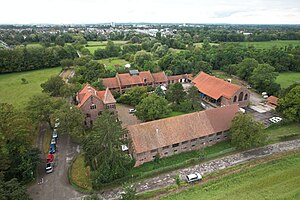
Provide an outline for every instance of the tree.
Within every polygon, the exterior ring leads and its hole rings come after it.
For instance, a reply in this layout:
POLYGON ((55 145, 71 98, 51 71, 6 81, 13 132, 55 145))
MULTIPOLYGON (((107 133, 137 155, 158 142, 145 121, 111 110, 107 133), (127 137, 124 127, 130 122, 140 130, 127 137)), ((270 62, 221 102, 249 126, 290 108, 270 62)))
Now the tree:
POLYGON ((296 85, 287 93, 283 97, 279 99, 278 103, 279 103, 277 110, 283 113, 286 118, 291 121, 298 122, 300 122, 300 85, 296 85))
POLYGON ((134 185, 124 184, 122 188, 123 188, 124 193, 121 194, 121 199, 124 200, 133 200, 137 199, 136 194, 136 187, 135 189, 134 185))
POLYGON ((153 56, 152 57, 152 53, 147 52, 143 50, 141 51, 136 52, 136 54, 134 56, 134 62, 136 65, 136 66, 140 67, 144 67, 145 60, 146 61, 151 61, 153 56))
POLYGON ((52 96, 59 96, 60 94, 60 90, 63 86, 65 84, 61 77, 59 76, 52 76, 54 77, 50 77, 46 82, 41 84, 41 86, 43 90, 43 92, 49 93, 51 97, 52 96))
POLYGON ((189 102, 190 100, 191 107, 191 111, 198 111, 202 109, 201 104, 200 105, 201 97, 200 99, 198 88, 194 86, 192 86, 192 87, 188 89, 186 98, 189 102))
POLYGON ((238 68, 237 75, 242 79, 248 81, 250 77, 251 76, 254 69, 257 68, 259 63, 254 59, 252 58, 247 58, 242 61, 242 62, 238 64, 238 68))
POLYGON ((157 86, 159 87, 156 87, 154 91, 158 96, 163 96, 161 97, 165 96, 165 91, 160 87, 162 86, 157 86))
POLYGON ((75 95, 77 91, 78 92, 81 88, 81 85, 79 84, 64 84, 60 89, 59 94, 60 92, 60 96, 67 98, 75 95))
POLYGON ((43 94, 36 95, 31 97, 28 102, 26 109, 29 115, 33 122, 37 123, 42 122, 47 122, 51 127, 51 118, 50 116, 64 104, 63 101, 64 100, 51 98, 48 94, 42 93, 43 94))
POLYGON ((250 84, 252 84, 252 88, 253 87, 259 91, 262 92, 266 91, 267 92, 270 94, 277 92, 279 91, 274 91, 274 89, 279 88, 275 86, 275 87, 272 85, 276 85, 275 81, 276 77, 278 74, 279 73, 275 72, 275 68, 271 66, 268 64, 259 64, 253 71, 251 76, 250 77, 250 84), (272 89, 272 91, 269 90, 272 89))
POLYGON ((137 87, 129 89, 127 91, 118 98, 118 102, 119 102, 130 105, 135 106, 139 104, 146 96, 147 88, 143 87, 137 87))
POLYGON ((69 67, 73 66, 74 61, 71 59, 64 59, 60 61, 60 65, 61 65, 63 69, 67 68, 71 68, 69 67))
POLYGON ((266 139, 266 137, 263 131, 263 124, 254 120, 252 116, 248 114, 246 114, 238 113, 234 118, 231 125, 230 132, 231 139, 231 143, 239 149, 247 149, 259 146, 264 144, 266 139))
POLYGON ((166 98, 169 102, 178 104, 185 98, 186 94, 181 83, 177 83, 170 85, 169 88, 166 93, 166 98))
POLYGON ((59 125, 58 130, 59 132, 68 134, 74 139, 78 142, 80 138, 81 140, 85 134, 84 125, 84 120, 85 120, 84 116, 77 106, 73 106, 67 103, 60 108, 60 109, 55 111, 52 115, 51 117, 51 121, 55 122, 55 119, 59 118, 60 122, 60 127, 59 125))
POLYGON ((0 195, 1 199, 6 200, 29 200, 31 199, 27 193, 26 192, 26 188, 19 183, 17 179, 12 179, 8 181, 4 181, 1 176, 0 179, 0 195))
POLYGON ((145 121, 149 121, 162 118, 167 115, 171 112, 170 108, 168 107, 168 103, 166 99, 155 94, 150 94, 145 98, 136 106, 136 110, 137 110, 135 114, 140 120, 145 121))
POLYGON ((121 127, 121 122, 117 120, 117 116, 113 115, 108 111, 105 111, 97 118, 90 133, 86 135, 86 137, 84 141, 83 148, 85 151, 85 159, 87 163, 91 168, 91 175, 92 183, 94 188, 98 188, 103 184, 108 183, 112 181, 121 177, 125 176, 128 171, 132 168, 134 164, 134 160, 131 159, 127 153, 122 152, 121 147, 122 144, 127 144, 127 141, 122 139, 126 133, 126 130, 121 127))

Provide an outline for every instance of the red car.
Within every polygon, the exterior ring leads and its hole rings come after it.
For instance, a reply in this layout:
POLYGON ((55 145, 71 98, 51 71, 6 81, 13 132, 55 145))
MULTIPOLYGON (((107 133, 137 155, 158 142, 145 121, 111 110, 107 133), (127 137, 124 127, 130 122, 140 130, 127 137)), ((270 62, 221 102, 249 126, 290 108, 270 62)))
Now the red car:
POLYGON ((52 154, 48 154, 47 159, 47 163, 51 163, 54 162, 54 155, 52 154))

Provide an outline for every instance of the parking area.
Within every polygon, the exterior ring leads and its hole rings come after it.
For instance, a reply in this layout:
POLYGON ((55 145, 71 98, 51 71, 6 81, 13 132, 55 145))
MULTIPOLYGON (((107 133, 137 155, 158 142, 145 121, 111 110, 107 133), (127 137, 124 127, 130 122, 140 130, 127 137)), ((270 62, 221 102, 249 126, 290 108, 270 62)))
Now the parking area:
POLYGON ((278 116, 274 111, 269 111, 262 113, 258 112, 254 110, 249 107, 247 107, 245 108, 246 112, 250 113, 254 118, 256 120, 263 123, 265 126, 269 126, 273 123, 269 120, 271 117, 278 116))
POLYGON ((129 125, 132 125, 141 123, 141 121, 137 119, 137 118, 133 113, 129 113, 129 109, 133 109, 133 107, 131 106, 126 105, 122 104, 117 104, 116 108, 117 108, 119 118, 122 122, 122 126, 125 127, 129 125))

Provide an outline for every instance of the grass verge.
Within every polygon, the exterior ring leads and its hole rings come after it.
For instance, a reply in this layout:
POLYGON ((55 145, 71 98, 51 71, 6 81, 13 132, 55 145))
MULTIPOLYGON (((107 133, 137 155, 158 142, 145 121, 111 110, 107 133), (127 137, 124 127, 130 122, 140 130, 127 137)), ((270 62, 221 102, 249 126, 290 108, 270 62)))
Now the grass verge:
POLYGON ((80 154, 75 158, 74 159, 70 168, 69 169, 69 173, 68 173, 70 184, 76 188, 78 190, 85 193, 88 193, 92 191, 92 186, 91 182, 89 178, 90 174, 90 168, 85 166, 84 158, 84 154, 80 154))
POLYGON ((300 195, 300 170, 298 170, 300 166, 300 152, 289 152, 290 155, 285 154, 281 155, 275 155, 267 159, 259 159, 258 161, 254 161, 218 172, 209 176, 217 176, 217 178, 208 181, 202 184, 193 186, 184 191, 174 194, 174 193, 166 197, 162 198, 166 200, 170 199, 174 200, 179 199, 236 199, 299 199, 300 195), (225 173, 229 171, 229 175, 225 173), (231 174, 230 171, 234 171, 231 174))
POLYGON ((47 128, 47 129, 44 135, 43 144, 43 152, 47 157, 50 148, 50 144, 52 136, 51 129, 48 125, 47 128))

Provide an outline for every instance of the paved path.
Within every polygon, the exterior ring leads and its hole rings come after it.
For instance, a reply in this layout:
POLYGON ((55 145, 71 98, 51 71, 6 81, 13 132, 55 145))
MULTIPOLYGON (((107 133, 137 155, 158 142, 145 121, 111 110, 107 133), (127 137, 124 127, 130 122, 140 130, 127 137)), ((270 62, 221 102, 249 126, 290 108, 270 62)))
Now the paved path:
MULTIPOLYGON (((203 175, 206 175, 219 170, 223 169, 240 164, 241 164, 254 159, 261 158, 278 153, 287 151, 291 150, 300 149, 300 140, 295 140, 293 141, 283 142, 256 149, 243 152, 217 159, 190 167, 178 170, 168 173, 160 175, 159 176, 142 181, 135 184, 136 188, 139 193, 145 192, 169 186, 176 184, 175 178, 178 174, 182 178, 186 175, 191 173, 198 172, 203 175)), ((118 188, 113 190, 105 192, 101 195, 103 199, 118 199, 120 196, 121 190, 122 189, 118 188)))
POLYGON ((129 125, 132 125, 141 123, 141 121, 137 119, 137 118, 134 114, 130 114, 129 111, 129 109, 131 109, 134 107, 122 104, 117 104, 116 108, 117 108, 119 118, 122 122, 122 126, 125 127, 129 125))
MULTIPOLYGON (((65 200, 83 196, 84 195, 78 192, 69 184, 67 175, 68 173, 68 169, 74 156, 79 153, 79 148, 71 142, 69 136, 65 135, 59 135, 57 146, 57 151, 55 155, 55 163, 54 172, 50 174, 45 174, 45 164, 46 166, 45 160, 46 156, 44 154, 41 161, 43 161, 38 168, 38 177, 35 184, 28 188, 28 192, 33 200, 65 200)), ((43 137, 39 137, 39 146, 42 150, 43 137)), ((43 126, 40 130, 40 135, 45 134, 46 130, 43 126)))

